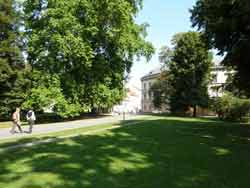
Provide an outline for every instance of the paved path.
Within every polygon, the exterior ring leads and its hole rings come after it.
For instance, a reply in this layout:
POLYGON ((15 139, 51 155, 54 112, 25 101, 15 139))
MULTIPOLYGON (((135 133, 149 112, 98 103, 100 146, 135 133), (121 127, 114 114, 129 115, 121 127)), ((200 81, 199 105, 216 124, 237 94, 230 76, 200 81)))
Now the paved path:
MULTIPOLYGON (((45 133, 57 132, 85 127, 104 124, 120 122, 122 120, 122 116, 109 116, 107 117, 97 118, 81 120, 66 122, 55 123, 45 124, 40 124, 34 125, 33 131, 32 135, 44 134, 45 133)), ((0 129, 0 140, 7 139, 16 138, 20 138, 30 136, 30 134, 24 133, 11 134, 10 132, 10 128, 2 128, 4 129, 0 129)), ((142 117, 143 116, 126 116, 126 120, 130 120, 135 119, 142 117)), ((28 126, 22 127, 24 131, 28 130, 28 126)))

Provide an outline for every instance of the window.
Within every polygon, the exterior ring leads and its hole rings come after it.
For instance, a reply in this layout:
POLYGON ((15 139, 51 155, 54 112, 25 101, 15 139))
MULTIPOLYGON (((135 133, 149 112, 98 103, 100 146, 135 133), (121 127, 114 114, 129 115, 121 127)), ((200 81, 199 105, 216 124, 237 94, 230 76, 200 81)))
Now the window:
POLYGON ((147 98, 146 91, 144 94, 144 100, 148 99, 147 98))
POLYGON ((146 90, 146 83, 144 83, 144 90, 146 90))
POLYGON ((212 81, 213 83, 217 83, 217 74, 212 74, 212 81))
POLYGON ((149 99, 153 100, 153 92, 149 91, 148 93, 149 99))
POLYGON ((151 87, 152 83, 150 81, 149 83, 149 89, 151 89, 151 87))

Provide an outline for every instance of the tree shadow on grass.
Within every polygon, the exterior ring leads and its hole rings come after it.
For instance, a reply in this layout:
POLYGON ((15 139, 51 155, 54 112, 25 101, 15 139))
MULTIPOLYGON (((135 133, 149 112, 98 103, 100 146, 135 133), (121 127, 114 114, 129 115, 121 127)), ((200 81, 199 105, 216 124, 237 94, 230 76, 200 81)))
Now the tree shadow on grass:
POLYGON ((94 187, 98 188, 109 187, 123 187, 156 188, 160 187, 183 188, 192 188, 196 187, 211 188, 217 188, 225 187, 229 188, 238 187, 248 187, 250 176, 249 172, 250 166, 249 158, 250 154, 249 143, 247 134, 243 136, 239 126, 231 125, 227 125, 223 122, 167 118, 142 122, 137 124, 99 133, 94 135, 82 136, 66 139, 51 143, 35 146, 31 148, 24 148, 13 151, 0 154, 0 187, 17 188, 59 188, 64 187, 71 188, 94 187))

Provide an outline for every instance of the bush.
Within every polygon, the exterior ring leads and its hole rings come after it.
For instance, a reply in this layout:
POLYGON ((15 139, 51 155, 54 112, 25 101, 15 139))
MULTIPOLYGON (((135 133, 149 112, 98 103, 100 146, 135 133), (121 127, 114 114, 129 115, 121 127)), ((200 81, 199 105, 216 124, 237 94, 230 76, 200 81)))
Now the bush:
POLYGON ((37 113, 36 116, 36 123, 50 123, 59 122, 63 121, 62 117, 61 117, 55 113, 41 113, 43 114, 37 113))
POLYGON ((247 116, 249 116, 250 112, 250 100, 248 99, 243 99, 235 97, 232 95, 228 93, 224 95, 224 96, 213 99, 212 104, 212 108, 218 115, 220 119, 223 119, 233 121, 241 121, 247 116))
POLYGON ((76 102, 72 101, 72 99, 70 98, 66 98, 61 88, 61 82, 58 76, 56 75, 50 76, 52 75, 47 75, 43 73, 37 71, 33 73, 33 79, 35 80, 33 84, 33 87, 30 92, 26 99, 22 105, 22 109, 28 110, 32 108, 37 112, 37 111, 42 113, 48 109, 53 111, 57 116, 60 116, 60 118, 68 118, 75 117, 79 116, 82 112, 84 112, 88 110, 87 106, 84 106, 76 102))

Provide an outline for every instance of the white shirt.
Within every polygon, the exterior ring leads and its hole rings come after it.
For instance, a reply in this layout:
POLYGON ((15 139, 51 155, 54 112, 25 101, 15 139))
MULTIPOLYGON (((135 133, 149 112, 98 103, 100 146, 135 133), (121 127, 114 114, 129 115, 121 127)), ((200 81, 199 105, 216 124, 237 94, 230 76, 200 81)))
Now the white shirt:
POLYGON ((30 110, 29 110, 26 116, 27 120, 31 120, 35 121, 36 119, 36 117, 34 111, 30 110), (31 113, 33 114, 29 117, 28 118, 28 113, 32 112, 31 113))

